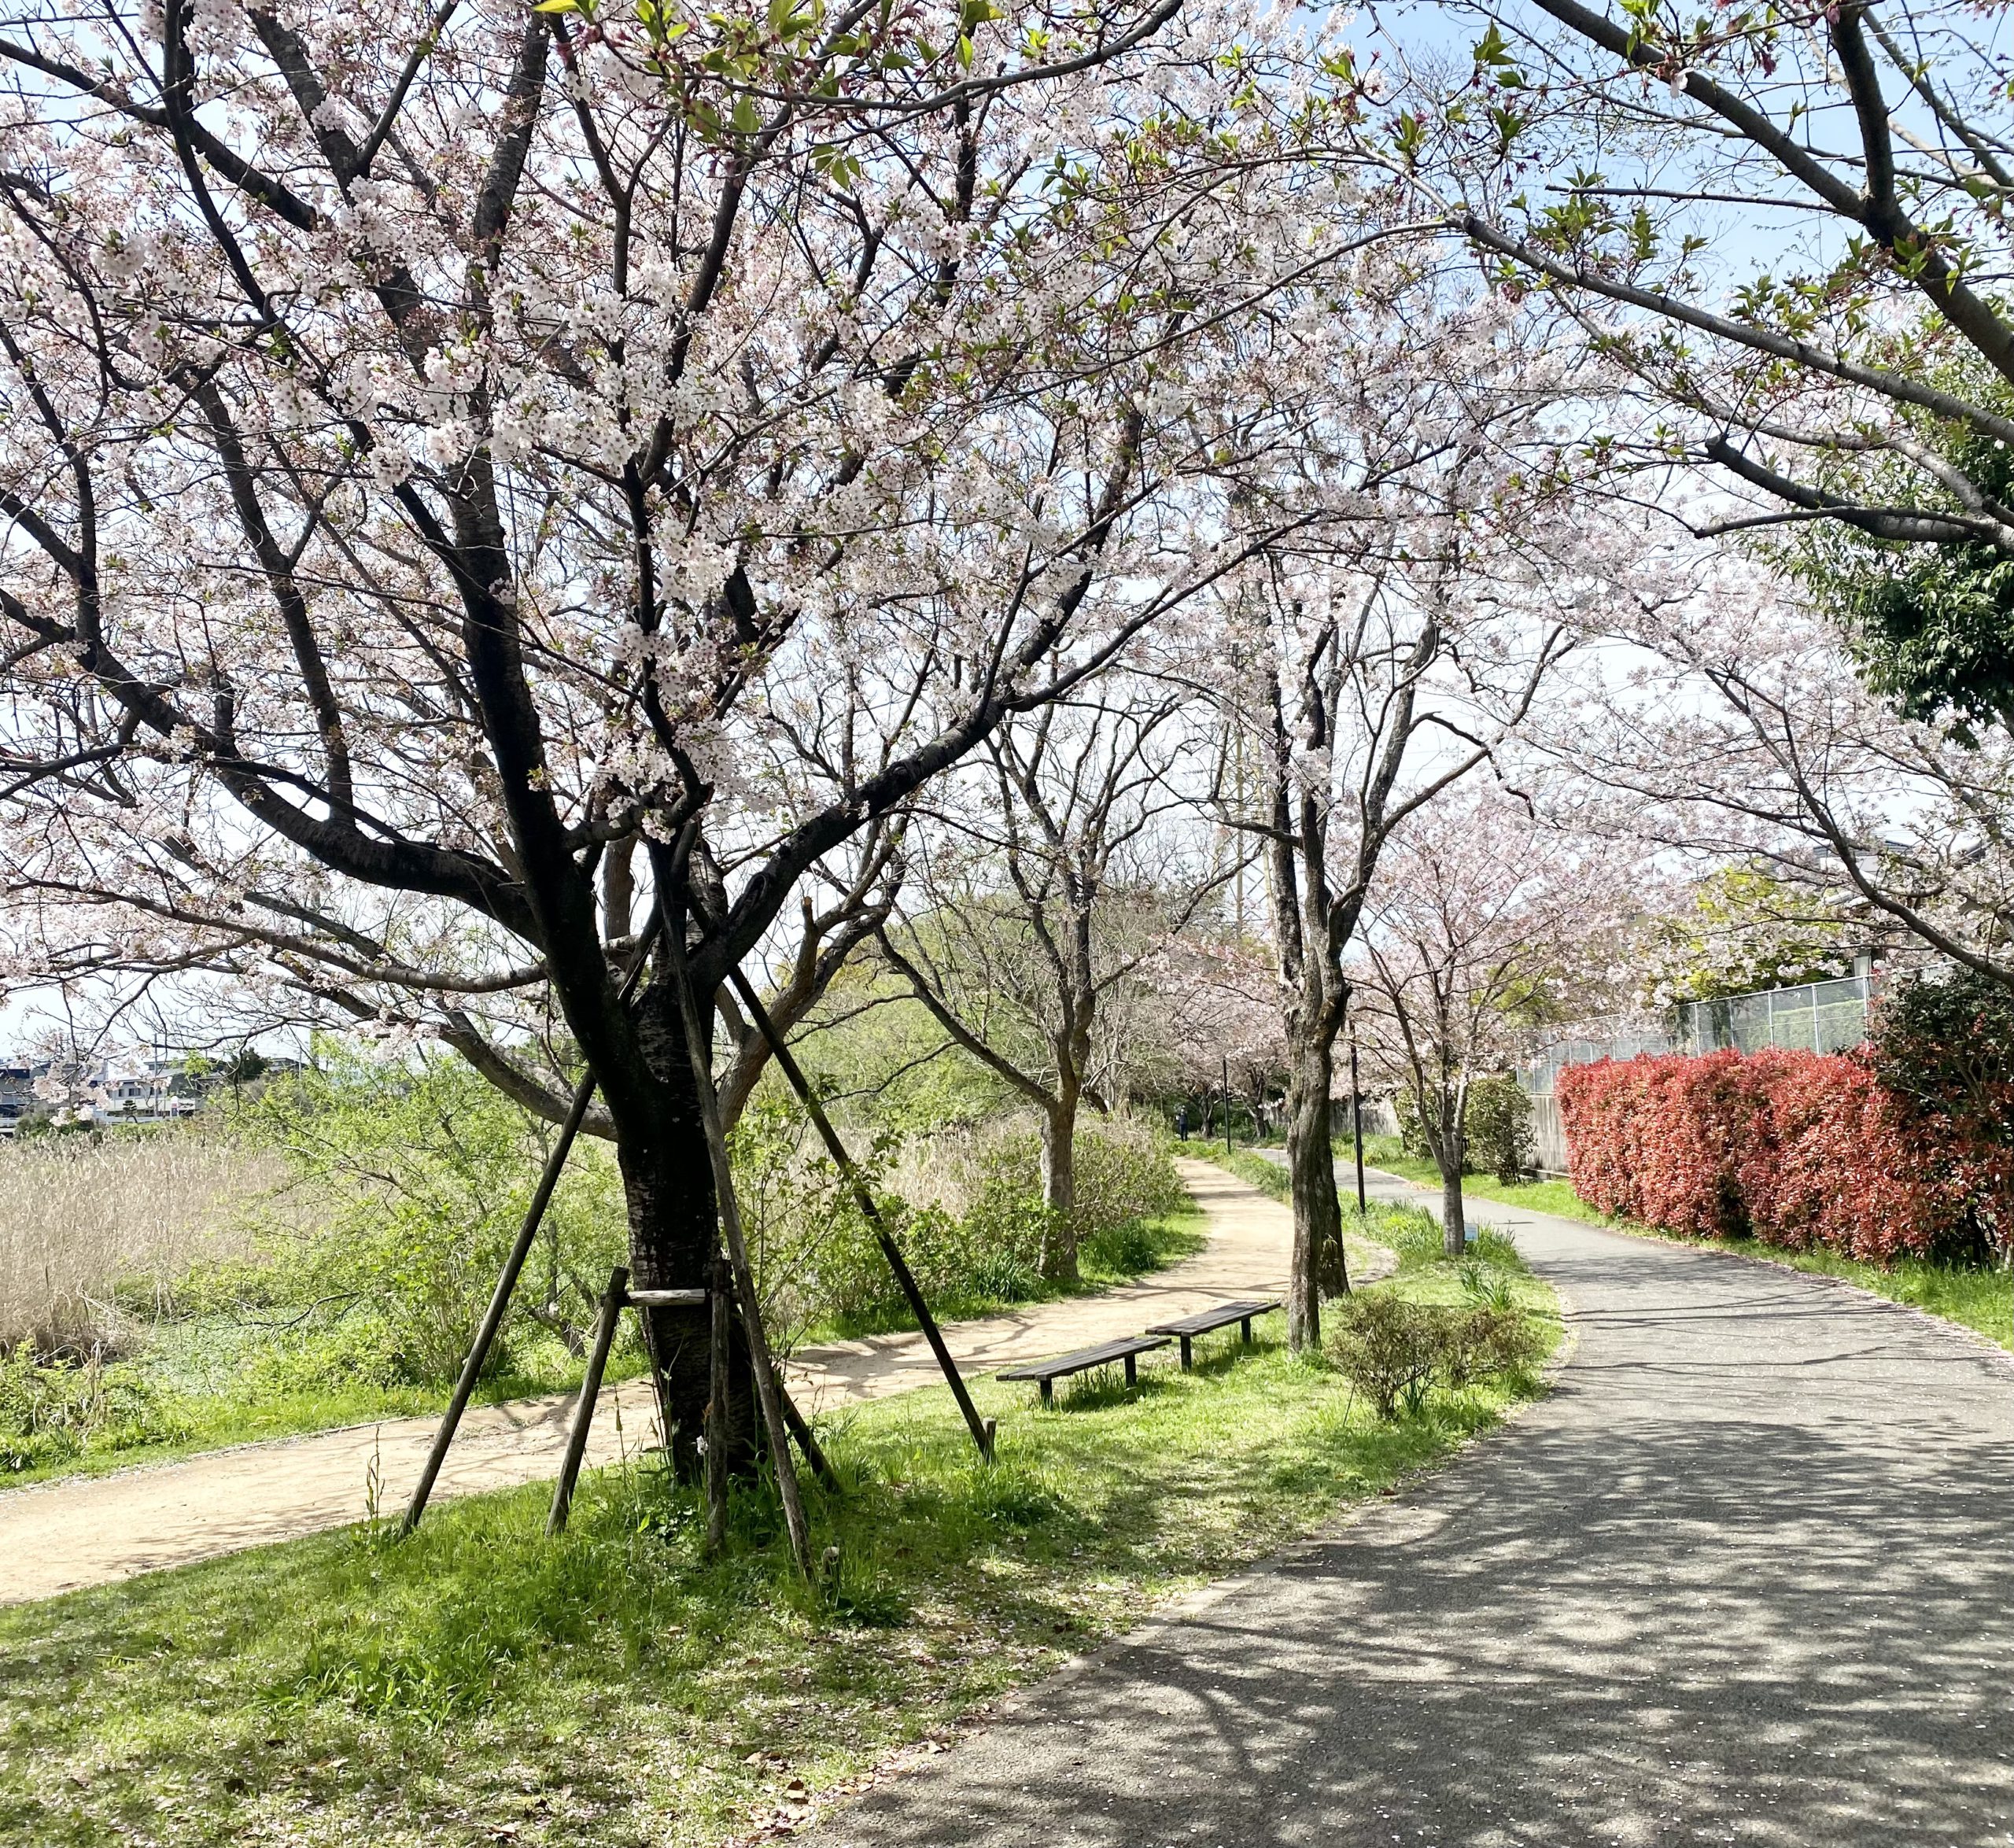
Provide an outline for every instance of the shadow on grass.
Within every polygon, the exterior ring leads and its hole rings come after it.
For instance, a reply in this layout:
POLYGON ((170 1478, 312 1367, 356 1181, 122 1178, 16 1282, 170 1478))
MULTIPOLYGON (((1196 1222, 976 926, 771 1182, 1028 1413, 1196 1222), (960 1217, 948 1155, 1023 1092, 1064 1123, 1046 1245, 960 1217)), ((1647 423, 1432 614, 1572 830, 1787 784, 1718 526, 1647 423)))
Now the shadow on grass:
POLYGON ((315 1842, 430 1842, 541 1763, 575 1793, 606 1787, 597 1826, 685 1845, 730 1834, 775 1780, 778 1754, 816 1785, 1047 1669, 1061 1653, 1134 1621, 1162 1592, 1221 1573, 1321 1522, 1341 1502, 1383 1488, 1491 1421, 1501 1400, 1449 1396, 1421 1421, 1377 1426, 1337 1376, 1267 1341, 1248 1350, 1232 1340, 1186 1375, 1172 1365, 1145 1368, 1135 1394, 1119 1379, 1084 1381, 1049 1415, 988 1381, 977 1396, 1004 1423, 996 1464, 976 1458, 943 1392, 920 1393, 851 1411, 830 1433, 844 1492, 808 1490, 821 1582, 803 1587, 791 1570, 773 1488, 751 1484, 736 1492, 727 1547, 708 1558, 694 1491, 640 1465, 588 1477, 563 1539, 542 1538, 548 1490, 539 1485, 443 1505, 409 1540, 363 1529, 328 1534, 0 1614, 0 1839, 79 1845, 139 1828, 170 1844, 236 1842, 305 1805, 315 1842))

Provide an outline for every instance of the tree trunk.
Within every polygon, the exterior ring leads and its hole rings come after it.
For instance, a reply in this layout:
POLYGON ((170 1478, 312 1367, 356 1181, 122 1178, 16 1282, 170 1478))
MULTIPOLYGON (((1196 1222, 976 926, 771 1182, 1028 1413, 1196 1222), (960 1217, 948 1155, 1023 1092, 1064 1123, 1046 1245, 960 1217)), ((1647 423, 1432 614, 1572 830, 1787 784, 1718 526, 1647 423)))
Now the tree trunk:
POLYGON ((1443 1226, 1444 1252, 1449 1256, 1459 1257, 1465 1249, 1466 1236, 1461 1167, 1458 1161, 1443 1174, 1443 1226))
POLYGON ((1287 1309, 1289 1348, 1297 1352, 1320 1345, 1320 1298, 1348 1292, 1330 1115, 1329 1094, 1333 1060, 1331 1042, 1322 1040, 1293 1049, 1287 1103, 1287 1150, 1294 1221, 1293 1261, 1287 1309))
POLYGON ((1074 1183, 1074 1129, 1078 1108, 1077 1097, 1068 1094, 1045 1110, 1042 1128, 1041 1178, 1046 1218, 1040 1264, 1042 1276, 1050 1282, 1075 1282, 1079 1275, 1075 1226, 1074 1183))
MULTIPOLYGON (((637 1112, 625 1112, 618 1118, 617 1156, 625 1188, 633 1289, 699 1289, 711 1282, 719 1242, 717 1204, 697 1094, 695 1090, 681 1024, 655 993, 647 998, 639 1025, 650 1064, 669 1093, 669 1105, 636 1133, 637 1112)), ((695 1480, 700 1472, 703 1416, 710 1392, 710 1311, 703 1304, 692 1308, 654 1307, 643 1314, 663 1429, 673 1469, 681 1480, 695 1480)), ((745 1337, 738 1315, 732 1319, 729 1468, 739 1472, 753 1466, 757 1419, 745 1337)))
POLYGON ((1459 1258, 1466 1249, 1466 1232, 1462 1181, 1466 1149, 1460 1114, 1466 1098, 1459 1095, 1451 1097, 1444 1086, 1440 1097, 1440 1129, 1429 1141, 1442 1180, 1444 1253, 1451 1257, 1459 1258))

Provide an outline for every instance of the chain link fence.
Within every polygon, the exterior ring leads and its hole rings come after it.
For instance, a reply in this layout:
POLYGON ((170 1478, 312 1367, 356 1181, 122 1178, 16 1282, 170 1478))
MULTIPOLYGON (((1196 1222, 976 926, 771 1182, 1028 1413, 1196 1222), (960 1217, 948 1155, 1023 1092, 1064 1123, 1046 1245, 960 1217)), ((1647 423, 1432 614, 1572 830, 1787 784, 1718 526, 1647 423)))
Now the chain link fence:
POLYGON ((1863 974, 1787 988, 1760 991, 1720 999, 1677 1004, 1660 1023, 1636 1017, 1583 1024, 1570 1037, 1551 1042, 1518 1071, 1520 1082, 1533 1101, 1533 1127, 1540 1167, 1547 1172, 1564 1172, 1566 1147, 1554 1093, 1557 1072, 1566 1065, 1671 1053, 1697 1055, 1729 1048, 1747 1054, 1769 1047, 1825 1053, 1846 1051, 1864 1041, 1878 978, 1863 974))

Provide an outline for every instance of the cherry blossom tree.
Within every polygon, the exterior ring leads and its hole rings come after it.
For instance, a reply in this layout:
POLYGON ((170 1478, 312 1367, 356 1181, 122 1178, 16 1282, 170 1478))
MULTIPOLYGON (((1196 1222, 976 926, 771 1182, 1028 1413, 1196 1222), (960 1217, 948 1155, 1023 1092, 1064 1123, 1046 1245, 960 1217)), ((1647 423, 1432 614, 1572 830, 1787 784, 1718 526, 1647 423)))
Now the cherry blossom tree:
POLYGON ((1289 1066, 1280 1007, 1276 962, 1267 943, 1228 928, 1221 916, 1212 926, 1190 931, 1155 958, 1151 979, 1177 1059, 1179 1078, 1187 1094, 1204 1100, 1204 1123, 1208 1131, 1208 1102, 1229 1073, 1230 1085, 1243 1094, 1261 1122, 1269 1099, 1284 1091, 1289 1066))
POLYGON ((1695 860, 1763 867, 1782 888, 1782 908, 1808 932, 1818 922, 1839 942, 1846 919, 1855 938, 1909 945, 2002 982, 2014 983, 2014 743, 2001 731, 1962 738, 1949 725, 1905 719, 1863 681, 1832 620, 1754 560, 1686 550, 1664 575, 1690 582, 1690 593, 1616 600, 1607 610, 1609 647, 1585 648, 1527 741, 1606 795, 1610 829, 1695 860))
POLYGON ((1261 766, 1253 797, 1221 812, 1260 847, 1266 876, 1289 1060, 1287 1144, 1296 1225, 1288 1331, 1297 1349, 1319 1341, 1319 1297, 1347 1289, 1330 1117, 1334 1049, 1348 1006, 1344 960, 1385 843, 1407 816, 1483 764, 1529 710, 1550 664, 1572 640, 1567 611, 1604 592, 1584 544, 1579 511, 1553 500, 1545 415, 1570 376, 1523 345, 1503 304, 1460 298, 1438 275, 1399 262, 1363 283, 1348 385, 1324 426, 1310 433, 1284 498, 1318 483, 1341 516, 1307 540, 1282 541, 1236 581, 1216 642, 1216 694, 1261 766))
POLYGON ((880 952, 950 1038, 1040 1114, 1042 1193, 1049 1212, 1040 1268, 1053 1282, 1076 1278, 1073 1139, 1083 1105, 1103 1112, 1123 1102, 1123 1072, 1097 1070, 1097 1023, 1109 1000, 1134 985, 1167 944, 1195 922, 1231 871, 1200 853, 1182 769, 1199 742, 1180 721, 1178 695, 1131 677, 1112 675, 1023 721, 1004 722, 986 741, 989 785, 967 794, 947 780, 915 832, 906 928, 879 932, 880 952))
POLYGON ((1530 804, 1491 782, 1448 795, 1415 813, 1394 834, 1381 859, 1359 927, 1359 954, 1352 959, 1353 1031, 1378 1071, 1409 1092, 1442 1183, 1444 1238, 1449 1254, 1459 1255, 1466 1238, 1463 1179, 1466 1155, 1466 1115, 1472 1079, 1510 1064, 1533 1024, 1572 1016, 1609 968, 1636 898, 1636 869, 1612 844, 1563 833, 1544 824, 1530 804))
POLYGON ((1629 377, 1651 414, 1601 434, 1606 461, 1641 474, 1646 496, 1669 495, 1676 461, 1706 467, 1732 492, 1696 512, 1700 531, 1797 533, 1789 552, 1850 623, 1865 671, 1913 714, 2005 721, 2014 710, 2006 587, 2014 558, 2014 315, 1996 280, 2008 264, 2014 116, 1995 11, 1952 0, 1685 8, 1658 0, 1611 7, 1582 0, 1485 0, 1463 9, 1474 24, 1474 58, 1426 74, 1393 107, 1384 153, 1418 188, 1422 211, 1473 242, 1500 287, 1550 309, 1629 377))
MULTIPOLYGON (((892 837, 917 794, 1014 714, 1038 710, 1319 507, 1283 513, 1241 487, 1329 388, 1304 304, 1372 224, 1342 183, 1311 181, 1298 150, 1358 106, 1352 85, 1323 72, 1325 25, 1176 0, 1016 13, 979 0, 703 13, 667 0, 619 12, 582 0, 397 0, 380 9, 114 4, 17 9, 0 37, 0 512, 6 518, 0 836, 14 980, 225 976, 265 1001, 442 1035, 527 1106, 558 1115, 575 1064, 592 1074, 624 1181, 638 1285, 703 1282, 719 1234, 699 1099, 717 990, 744 960, 789 957, 782 998, 798 1006, 887 906, 892 837), (1300 338, 1263 411, 1243 404, 1252 366, 1291 326, 1300 338)), ((674 1459, 692 1469, 708 1371, 703 1312, 652 1309, 648 1335, 674 1459)))

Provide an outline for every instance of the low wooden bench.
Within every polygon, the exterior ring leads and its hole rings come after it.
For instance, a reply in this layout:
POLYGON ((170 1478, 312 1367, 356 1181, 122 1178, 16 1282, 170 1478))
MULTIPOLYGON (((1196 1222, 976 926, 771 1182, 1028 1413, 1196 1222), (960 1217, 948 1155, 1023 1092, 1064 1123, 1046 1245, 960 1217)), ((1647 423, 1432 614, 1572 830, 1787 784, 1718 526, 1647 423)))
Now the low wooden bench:
POLYGON ((1167 1337, 1149 1335, 1120 1339, 1004 1370, 996 1376, 1002 1381, 1038 1381, 1042 1405, 1053 1406, 1053 1383, 1057 1378, 1123 1361, 1127 1387, 1137 1386, 1137 1357, 1142 1353, 1167 1346, 1167 1337))
POLYGON ((1281 1308, 1281 1300, 1232 1301, 1160 1324, 1152 1325, 1149 1333, 1179 1339, 1182 1369, 1190 1370, 1193 1364, 1193 1343, 1195 1338, 1236 1322, 1241 1324, 1242 1341, 1249 1345, 1252 1339, 1253 1318, 1281 1308))

